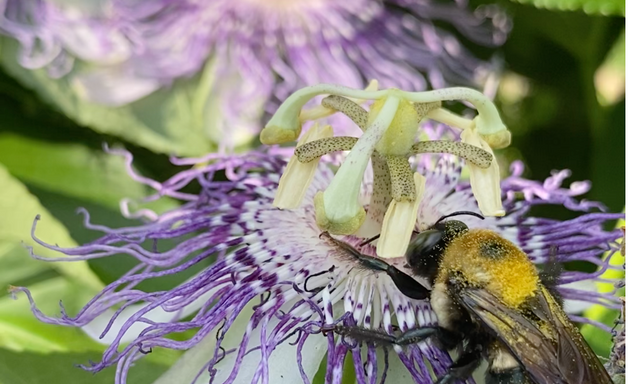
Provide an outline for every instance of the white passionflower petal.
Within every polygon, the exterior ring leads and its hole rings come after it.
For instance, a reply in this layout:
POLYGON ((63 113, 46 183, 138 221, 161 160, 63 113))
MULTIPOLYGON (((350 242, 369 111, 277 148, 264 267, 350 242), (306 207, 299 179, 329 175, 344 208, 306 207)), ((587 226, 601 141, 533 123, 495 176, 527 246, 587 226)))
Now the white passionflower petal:
MULTIPOLYGON (((113 343, 115 338, 121 333, 122 329, 130 319, 134 315, 148 307, 144 305, 133 305, 125 308, 113 319, 116 311, 109 309, 105 311, 87 324, 81 327, 83 331, 97 342, 108 345, 113 343), (111 322, 111 324, 107 333, 101 337, 102 333, 111 322)), ((217 290, 214 289, 201 295, 191 303, 183 308, 172 311, 166 311, 161 307, 157 307, 146 312, 143 317, 154 322, 173 322, 197 312, 217 290)), ((137 338, 140 333, 150 325, 143 322, 134 322, 124 333, 120 341, 122 343, 126 343, 132 341, 137 338)))
MULTIPOLYGON (((265 371, 268 378, 268 383, 303 383, 298 365, 295 363, 297 346, 291 344, 292 339, 287 341, 277 346, 273 351, 266 351, 270 355, 267 362, 261 361, 261 349, 254 350, 245 355, 238 370, 235 383, 250 383, 255 374, 265 375, 265 371), (264 371, 262 365, 267 365, 264 371)), ((312 379, 318 369, 323 358, 327 351, 327 339, 318 335, 311 335, 306 341, 302 351, 302 367, 307 376, 312 379)), ((230 375, 234 369, 237 355, 236 351, 227 355, 213 367, 217 370, 214 382, 223 383, 230 375)), ((247 328, 241 328, 226 342, 225 347, 228 351, 231 344, 236 349, 243 338, 243 331, 247 328)), ((249 349, 260 344, 261 326, 251 331, 249 349)), ((280 323, 276 317, 269 321, 265 331, 272 329, 280 323)), ((284 309, 291 308, 287 304, 284 309)), ((207 379, 201 383, 207 383, 207 379)))
MULTIPOLYGON (((209 374, 205 368, 209 360, 209 356, 215 348, 217 341, 215 332, 210 332, 200 343, 186 352, 179 360, 154 382, 154 384, 170 384, 175 383, 198 384, 208 383, 209 379, 209 374), (196 376, 199 376, 197 380, 193 382, 196 376)), ((223 348, 227 350, 238 347, 251 316, 253 315, 252 304, 249 304, 243 309, 227 332, 222 343, 223 348)), ((228 358, 228 354, 224 360, 228 358)), ((218 367, 221 362, 216 365, 218 367)))

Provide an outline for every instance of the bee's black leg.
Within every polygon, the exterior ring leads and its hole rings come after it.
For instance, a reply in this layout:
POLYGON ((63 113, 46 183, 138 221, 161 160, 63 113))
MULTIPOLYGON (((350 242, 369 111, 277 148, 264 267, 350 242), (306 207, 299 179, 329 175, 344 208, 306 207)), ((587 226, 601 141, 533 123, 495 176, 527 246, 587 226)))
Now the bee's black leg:
MULTIPOLYGON (((430 337, 435 337, 444 349, 452 349, 462 341, 463 334, 453 332, 441 327, 427 327, 411 329, 398 336, 391 335, 381 331, 369 329, 357 326, 351 326, 337 325, 332 328, 325 331, 333 330, 338 334, 342 336, 348 336, 360 342, 367 342, 379 345, 394 345, 404 346, 421 342, 430 337)), ((466 380, 480 364, 482 357, 480 344, 474 343, 453 363, 445 375, 439 378, 435 384, 451 384, 458 380, 466 380)), ((497 381, 486 384, 525 384, 529 382, 497 381)))
POLYGON ((430 296, 430 291, 423 286, 417 281, 410 276, 395 267, 390 265, 386 271, 398 289, 406 296, 413 299, 424 300, 430 296))
POLYGON ((474 349, 465 351, 449 368, 446 374, 439 378, 434 384, 451 384, 458 380, 462 380, 463 381, 470 377, 474 371, 480 364, 482 357, 481 350, 476 348, 474 349))
MULTIPOLYGON (((337 325, 333 330, 340 335, 350 337, 360 342, 363 341, 381 345, 394 344, 402 346, 419 343, 430 337, 435 337, 440 344, 446 349, 452 349, 461 342, 462 338, 461 334, 453 332, 441 327, 428 327, 412 329, 406 331, 399 336, 390 335, 381 331, 367 329, 362 327, 337 325)), ((478 367, 481 361, 482 357, 480 345, 475 343, 458 358, 449 369, 446 374, 437 380, 435 384, 451 384, 458 380, 464 380, 471 376, 472 372, 478 367)), ((516 383, 506 382, 506 384, 518 384, 516 383)), ((492 383, 495 384, 504 383, 502 382, 492 383)))
POLYGON ((435 337, 444 349, 453 349, 461 340, 461 335, 460 335, 441 327, 424 327, 422 328, 416 328, 405 331, 401 335, 397 337, 394 343, 395 344, 403 346, 418 343, 430 337, 435 337))
POLYGON ((527 376, 520 367, 519 367, 508 370, 499 372, 493 372, 488 370, 486 374, 486 384, 527 384, 531 383, 527 376))
POLYGON ((337 334, 350 337, 360 342, 362 341, 374 343, 380 345, 397 345, 404 346, 418 343, 430 337, 435 337, 440 344, 446 349, 450 349, 456 346, 461 340, 461 335, 450 331, 441 327, 427 327, 410 329, 397 336, 388 334, 382 331, 369 329, 357 326, 352 326, 336 325, 333 329, 337 334))
POLYGON ((323 232, 319 237, 324 237, 328 240, 334 243, 339 247, 344 250, 350 255, 357 259, 361 266, 368 269, 376 271, 386 272, 400 291, 406 296, 415 299, 423 300, 429 297, 430 291, 413 278, 395 267, 378 258, 362 254, 353 247, 346 243, 331 237, 327 232, 323 232))

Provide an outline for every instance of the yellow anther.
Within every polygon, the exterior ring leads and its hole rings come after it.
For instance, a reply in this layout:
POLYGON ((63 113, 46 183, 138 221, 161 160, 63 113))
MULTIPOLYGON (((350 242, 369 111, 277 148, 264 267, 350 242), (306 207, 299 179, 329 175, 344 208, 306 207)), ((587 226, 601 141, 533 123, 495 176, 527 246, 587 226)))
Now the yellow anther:
MULTIPOLYGON (((481 212, 486 216, 505 216, 505 211, 502 206, 500 182, 500 170, 494 154, 490 167, 483 169, 471 163, 467 164, 470 171, 470 182, 472 190, 481 212)), ((474 127, 462 131, 461 138, 462 142, 476 146, 492 154, 490 146, 478 135, 474 127)))
MULTIPOLYGON (((295 154, 290 160, 280 179, 278 188, 273 203, 274 206, 282 209, 293 209, 299 207, 307 190, 310 185, 316 171, 319 161, 319 157, 314 158, 307 162, 300 162, 295 154)), ((320 127, 316 122, 300 140, 299 145, 323 138, 331 137, 333 134, 332 126, 328 125, 320 127)))
POLYGON ((424 193, 426 179, 417 172, 413 174, 416 193, 416 198, 412 201, 406 201, 400 202, 393 200, 390 204, 385 216, 380 236, 377 245, 377 255, 381 257, 402 257, 405 253, 418 217, 418 209, 424 193))

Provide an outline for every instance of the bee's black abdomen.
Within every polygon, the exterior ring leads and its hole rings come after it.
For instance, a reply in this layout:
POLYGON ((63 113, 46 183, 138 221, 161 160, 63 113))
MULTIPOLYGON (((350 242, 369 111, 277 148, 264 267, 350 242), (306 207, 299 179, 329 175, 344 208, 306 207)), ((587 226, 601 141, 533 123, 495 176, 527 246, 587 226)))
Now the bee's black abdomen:
POLYGON ((518 367, 505 371, 497 372, 493 372, 488 370, 486 374, 486 384, 530 384, 532 383, 527 376, 523 371, 522 368, 518 367))

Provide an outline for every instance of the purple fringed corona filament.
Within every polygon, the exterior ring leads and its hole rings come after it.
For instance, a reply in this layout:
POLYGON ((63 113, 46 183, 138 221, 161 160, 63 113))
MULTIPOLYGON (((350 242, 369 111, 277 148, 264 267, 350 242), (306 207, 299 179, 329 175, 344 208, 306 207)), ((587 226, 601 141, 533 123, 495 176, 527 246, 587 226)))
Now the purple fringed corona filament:
MULTIPOLYGON (((159 215, 144 210, 145 224, 115 229, 91 224, 88 213, 82 210, 87 228, 103 232, 102 238, 75 248, 62 248, 37 239, 40 244, 82 261, 122 254, 136 258, 139 264, 92 299, 79 313, 52 317, 39 312, 26 288, 13 289, 28 294, 34 314, 43 322, 81 328, 108 345, 101 361, 85 368, 93 372, 117 364, 116 384, 125 383, 131 364, 145 353, 157 347, 188 351, 185 357, 204 361, 194 368, 184 364, 191 381, 203 374, 201 382, 228 383, 277 383, 281 375, 286 382, 310 382, 327 350, 326 383, 341 383, 345 355, 350 352, 359 383, 377 383, 386 376, 406 374, 417 383, 432 383, 431 374, 442 375, 451 363, 449 355, 429 342, 391 350, 387 354, 371 344, 360 347, 325 330, 328 325, 340 322, 384 330, 388 333, 436 323, 428 301, 412 300, 401 294, 386 275, 361 269, 355 260, 321 235, 314 217, 313 194, 330 183, 333 174, 330 165, 339 161, 332 156, 322 159, 302 206, 291 210, 274 209, 272 202, 286 160, 268 152, 252 152, 246 155, 225 157, 213 154, 203 159, 173 160, 176 165, 195 165, 162 183, 143 178, 131 170, 131 154, 115 151, 127 157, 129 171, 136 180, 157 190, 154 198, 169 196, 184 202, 179 208, 159 215), (214 260, 210 266, 169 291, 145 292, 135 288, 139 282, 181 272, 205 259, 214 260), (173 340, 169 335, 186 331, 195 335, 185 340, 173 340), (164 239, 176 245, 158 252, 156 245, 164 239), (192 183, 201 187, 197 195, 182 190, 192 183)), ((574 199, 589 189, 588 183, 574 183, 567 189, 560 186, 569 173, 559 171, 542 183, 521 178, 522 164, 514 164, 511 176, 503 181, 505 217, 483 219, 461 217, 469 226, 493 229, 522 248, 535 263, 545 263, 553 256, 559 262, 583 260, 603 267, 593 273, 562 272, 558 288, 565 297, 620 308, 620 301, 611 293, 585 292, 567 284, 597 279, 608 266, 608 259, 599 256, 617 248, 621 231, 604 232, 602 223, 620 218, 624 215, 602 212, 599 204, 574 199), (527 216, 530 207, 542 204, 563 205, 577 216, 565 222, 527 216)), ((426 197, 419 206, 419 229, 430 226, 442 215, 461 210, 476 210, 476 203, 467 181, 460 180, 461 162, 450 155, 420 155, 414 165, 426 178, 426 197)), ((351 236, 338 237, 366 254, 376 255, 373 245, 359 246, 364 239, 351 236)), ((364 184, 361 200, 368 204, 371 186, 364 184)), ((404 258, 390 258, 389 262, 403 269, 404 258)), ((187 372, 177 371, 180 382, 187 372)))
POLYGON ((413 90, 444 87, 448 84, 483 86, 497 65, 477 59, 468 52, 454 35, 434 25, 433 21, 450 24, 465 38, 479 45, 495 47, 503 43, 511 27, 510 21, 498 7, 490 5, 478 7, 474 12, 467 9, 464 1, 452 2, 395 0, 305 1, 252 0, 114 1, 61 3, 50 0, 6 0, 0 6, 0 32, 17 40, 20 46, 18 61, 24 67, 30 69, 46 68, 53 78, 68 76, 78 95, 91 102, 112 106, 128 104, 171 84, 175 79, 190 77, 203 72, 202 77, 214 78, 203 91, 222 95, 217 105, 232 123, 262 105, 269 111, 274 111, 276 100, 283 100, 296 89, 318 83, 335 83, 357 88, 365 86, 365 79, 379 78, 382 86, 413 90), (204 67, 211 69, 206 76, 204 67))

